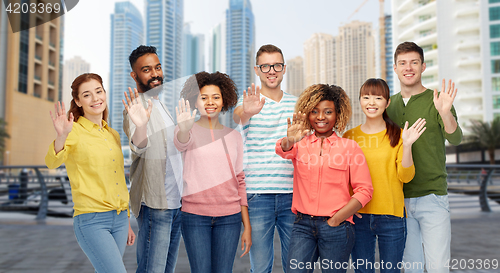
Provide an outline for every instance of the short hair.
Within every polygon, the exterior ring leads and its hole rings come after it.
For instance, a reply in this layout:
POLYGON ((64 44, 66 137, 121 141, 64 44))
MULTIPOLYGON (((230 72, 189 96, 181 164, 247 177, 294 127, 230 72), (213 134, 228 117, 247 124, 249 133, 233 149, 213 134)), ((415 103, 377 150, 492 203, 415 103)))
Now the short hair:
POLYGON ((407 53, 412 52, 417 52, 420 56, 421 62, 423 65, 424 61, 424 53, 422 48, 413 42, 407 42, 400 43, 397 47, 394 54, 394 63, 397 64, 397 59, 398 55, 407 53))
POLYGON ((238 96, 236 84, 234 83, 228 75, 220 72, 209 73, 204 71, 197 73, 188 78, 181 92, 181 97, 189 101, 191 109, 193 109, 200 93, 200 91, 204 86, 213 85, 219 87, 222 96, 223 104, 222 112, 225 112, 236 105, 238 100, 238 96))
MULTIPOLYGON (((78 121, 79 117, 84 115, 83 107, 79 107, 76 103, 76 100, 78 100, 79 90, 80 86, 84 83, 92 80, 96 80, 100 83, 102 87, 104 92, 105 92, 103 85, 103 81, 101 77, 97 74, 93 73, 85 73, 80 75, 73 81, 71 86, 72 92, 71 91, 72 99, 70 103, 70 108, 67 114, 69 118, 69 113, 73 113, 74 121, 78 121)), ((108 104, 106 104, 106 107, 103 113, 103 120, 107 122, 108 112, 108 104)))
POLYGON ((313 129, 309 121, 309 115, 319 102, 324 101, 332 101, 335 107, 336 117, 335 129, 338 133, 342 133, 346 128, 351 116, 351 106, 349 98, 344 90, 340 87, 335 85, 321 84, 316 84, 308 87, 303 91, 298 100, 295 107, 295 112, 299 112, 306 114, 306 128, 310 130, 313 129))
POLYGON ((276 53, 274 52, 280 53, 284 62, 284 57, 282 52, 281 49, 276 46, 271 44, 267 44, 260 47, 256 54, 256 64, 258 65, 258 57, 264 53, 276 53))
POLYGON ((156 47, 152 46, 149 46, 141 45, 134 50, 132 52, 129 56, 129 62, 132 69, 133 69, 133 65, 136 63, 137 59, 144 55, 149 54, 156 54, 157 56, 157 51, 156 47))

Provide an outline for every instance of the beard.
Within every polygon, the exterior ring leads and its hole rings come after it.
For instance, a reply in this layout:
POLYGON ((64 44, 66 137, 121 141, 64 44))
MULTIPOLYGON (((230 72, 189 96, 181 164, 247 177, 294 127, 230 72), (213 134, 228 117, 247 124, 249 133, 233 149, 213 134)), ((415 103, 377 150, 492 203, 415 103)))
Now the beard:
POLYGON ((138 86, 141 91, 146 92, 152 89, 154 87, 150 87, 150 85, 153 81, 158 80, 160 83, 160 85, 163 84, 163 78, 161 77, 160 76, 149 79, 145 85, 137 76, 135 78, 138 86))

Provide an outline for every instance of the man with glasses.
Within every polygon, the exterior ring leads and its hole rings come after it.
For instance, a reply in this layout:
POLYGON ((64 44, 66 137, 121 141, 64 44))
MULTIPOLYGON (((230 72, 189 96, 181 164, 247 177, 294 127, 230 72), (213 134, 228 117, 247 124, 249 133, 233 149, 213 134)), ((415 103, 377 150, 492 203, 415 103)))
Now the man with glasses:
POLYGON ((291 212, 293 184, 293 166, 291 160, 285 160, 275 154, 275 141, 287 135, 287 118, 292 118, 297 98, 281 90, 281 84, 286 68, 282 51, 274 45, 264 45, 257 51, 255 73, 259 76, 261 83, 261 88, 252 84, 239 100, 233 116, 234 121, 243 125, 243 133, 245 140, 245 151, 246 163, 244 167, 247 190, 248 207, 252 229, 252 245, 250 252, 251 272, 272 272, 274 249, 273 245, 275 229, 277 229, 281 242, 281 258, 284 272, 286 272, 288 249, 295 215, 291 212))

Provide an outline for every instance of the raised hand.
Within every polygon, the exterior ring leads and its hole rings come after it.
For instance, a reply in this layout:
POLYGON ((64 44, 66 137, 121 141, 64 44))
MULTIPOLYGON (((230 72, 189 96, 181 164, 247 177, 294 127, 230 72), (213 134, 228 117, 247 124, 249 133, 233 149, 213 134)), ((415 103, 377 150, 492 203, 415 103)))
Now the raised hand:
POLYGON ((292 145, 301 140, 309 131, 309 130, 305 128, 305 125, 306 117, 305 113, 301 113, 300 110, 298 113, 294 113, 293 116, 293 123, 290 122, 290 118, 287 118, 288 125, 287 134, 287 140, 289 145, 292 145))
POLYGON ((403 145, 406 145, 411 146, 422 134, 426 129, 426 127, 424 127, 426 123, 425 119, 419 118, 409 129, 408 126, 409 124, 407 120, 406 122, 402 133, 403 145))
POLYGON ((184 100, 184 98, 183 98, 179 101, 179 105, 177 108, 176 106, 177 123, 181 132, 186 132, 190 131, 193 126, 197 110, 195 108, 191 114, 190 108, 190 104, 188 100, 184 100))
POLYGON ((139 99, 139 94, 136 88, 134 88, 135 94, 129 86, 130 99, 126 91, 124 94, 126 99, 126 103, 122 98, 122 102, 132 121, 137 127, 141 127, 147 124, 149 120, 152 110, 152 102, 148 98, 148 107, 149 108, 145 109, 139 99))
POLYGON ((248 93, 245 89, 243 92, 243 105, 242 103, 244 113, 252 116, 259 113, 263 107, 265 103, 265 98, 260 99, 260 87, 255 87, 255 84, 252 83, 251 87, 248 87, 248 93))
POLYGON ((455 85, 450 78, 448 88, 446 88, 445 79, 444 80, 443 78, 441 91, 438 96, 438 92, 437 89, 434 89, 434 96, 433 100, 435 107, 438 111, 441 116, 442 116, 447 113, 450 112, 451 108, 452 108, 453 102, 457 94, 457 89, 455 89, 455 85))
POLYGON ((72 113, 69 114, 69 119, 66 115, 66 112, 64 102, 61 104, 60 100, 59 102, 55 103, 55 111, 54 116, 50 110, 50 114, 51 118, 58 137, 63 136, 67 136, 71 131, 72 130, 74 117, 72 113))

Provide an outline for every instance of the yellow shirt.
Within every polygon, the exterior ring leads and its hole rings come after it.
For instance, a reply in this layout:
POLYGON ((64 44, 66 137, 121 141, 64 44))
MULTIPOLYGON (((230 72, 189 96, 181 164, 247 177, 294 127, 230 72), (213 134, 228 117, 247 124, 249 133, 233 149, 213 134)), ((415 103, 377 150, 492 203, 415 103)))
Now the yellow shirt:
POLYGON ((124 163, 120 143, 120 138, 118 133, 113 129, 103 120, 103 128, 81 116, 78 121, 73 123, 73 127, 66 140, 63 150, 56 154, 54 148, 54 141, 50 146, 45 159, 46 165, 51 169, 56 168, 65 162, 68 176, 70 181, 72 194, 74 205, 74 216, 86 213, 103 212, 117 210, 118 214, 122 211, 128 210, 129 200, 129 195, 124 174, 124 163))
POLYGON ((366 158, 372 179, 373 189, 373 195, 371 201, 359 211, 360 213, 384 215, 393 215, 399 217, 404 217, 404 203, 403 184, 412 180, 415 174, 414 164, 406 169, 401 165, 403 153, 402 138, 395 147, 391 147, 389 138, 386 135, 386 130, 373 134, 365 134, 359 126, 346 132, 342 137, 355 140, 361 148, 366 158))

